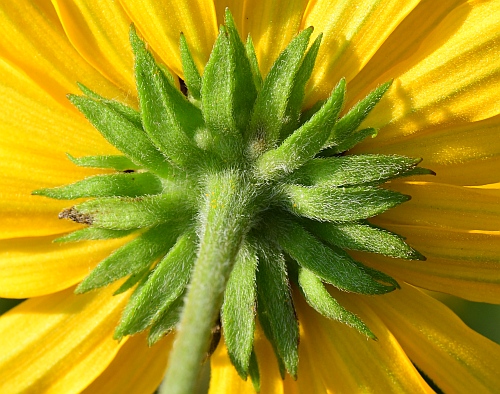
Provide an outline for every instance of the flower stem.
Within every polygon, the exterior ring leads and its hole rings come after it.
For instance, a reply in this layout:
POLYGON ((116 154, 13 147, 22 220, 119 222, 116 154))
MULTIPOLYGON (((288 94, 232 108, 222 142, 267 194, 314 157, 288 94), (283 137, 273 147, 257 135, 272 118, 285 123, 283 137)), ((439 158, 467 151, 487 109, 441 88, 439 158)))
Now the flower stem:
POLYGON ((231 170, 210 176, 207 183, 205 208, 201 218, 200 248, 193 272, 182 315, 169 361, 169 365, 161 393, 178 394, 188 394, 193 392, 209 345, 211 331, 223 302, 223 293, 243 238, 249 226, 252 211, 251 192, 245 188, 243 180, 238 171, 231 170))

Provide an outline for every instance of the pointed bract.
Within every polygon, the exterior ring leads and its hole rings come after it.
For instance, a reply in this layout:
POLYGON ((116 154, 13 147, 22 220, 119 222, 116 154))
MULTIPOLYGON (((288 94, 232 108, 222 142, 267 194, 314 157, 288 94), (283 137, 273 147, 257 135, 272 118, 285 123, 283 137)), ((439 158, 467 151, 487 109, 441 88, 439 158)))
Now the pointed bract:
POLYGON ((148 276, 150 272, 151 266, 145 266, 142 270, 132 273, 127 279, 113 294, 113 295, 117 295, 125 292, 133 287, 139 283, 143 280, 148 276))
POLYGON ((366 128, 352 133, 341 142, 331 147, 324 150, 323 153, 327 156, 333 156, 347 151, 351 149, 371 135, 372 139, 378 134, 378 130, 373 128, 366 128))
POLYGON ((90 240, 104 240, 108 239, 121 238, 130 235, 135 230, 114 230, 104 229, 92 227, 88 227, 73 232, 61 237, 55 239, 53 242, 76 242, 90 240))
POLYGON ((184 81, 188 89, 188 93, 196 100, 200 100, 201 96, 201 77, 190 51, 185 36, 181 32, 180 39, 180 52, 184 75, 184 81))
POLYGON ((172 331, 178 323, 181 315, 184 302, 183 302, 185 294, 184 293, 180 296, 168 306, 168 308, 164 309, 158 317, 154 321, 151 326, 148 336, 148 345, 152 346, 161 339, 172 331))
MULTIPOLYGON (((280 139, 282 140, 300 126, 301 114, 305 92, 305 87, 311 76, 322 39, 323 34, 320 33, 309 48, 304 57, 296 76, 288 102, 286 112, 286 116, 287 122, 282 129, 280 139)), ((342 79, 340 83, 343 83, 345 89, 345 80, 342 79)), ((338 84, 334 91, 338 89, 338 84)), ((343 99, 341 104, 343 104, 343 99)))
POLYGON ((313 30, 312 27, 299 33, 290 43, 277 59, 266 77, 260 90, 255 103, 250 125, 249 134, 249 140, 264 140, 267 149, 275 147, 279 140, 282 131, 287 121, 286 117, 287 105, 292 92, 296 75, 300 68, 301 62, 311 35, 313 30))
POLYGON ((226 8, 225 19, 231 56, 234 60, 234 72, 232 78, 234 81, 234 90, 233 95, 235 123, 240 135, 246 130, 251 114, 250 110, 253 106, 257 96, 257 91, 253 81, 252 67, 246 51, 245 46, 240 37, 231 13, 226 8))
POLYGON ((224 331, 224 337, 229 356, 233 364, 241 377, 246 380, 248 372, 253 342, 255 323, 256 297, 256 282, 257 256, 253 245, 246 243, 240 249, 236 262, 226 287, 224 298, 224 302, 221 311, 221 318, 224 331))
POLYGON ((93 99, 72 95, 68 95, 69 100, 81 111, 97 130, 114 146, 129 157, 134 163, 155 173, 161 176, 170 173, 170 165, 166 159, 151 142, 144 131, 112 108, 101 102, 93 99))
POLYGON ((68 200, 90 197, 135 197, 143 195, 152 195, 161 193, 163 189, 161 181, 157 176, 147 172, 142 173, 102 175, 90 177, 72 184, 54 188, 46 189, 39 189, 32 192, 35 195, 41 195, 55 199, 68 200))
POLYGON ((370 92, 368 96, 359 102, 344 116, 337 123, 333 129, 330 136, 326 142, 325 147, 332 147, 341 144, 357 129, 390 87, 393 81, 389 81, 379 86, 371 92, 370 92))
POLYGON ((297 375, 298 357, 298 349, 299 335, 297 319, 294 311, 284 258, 282 254, 275 251, 268 245, 264 245, 261 243, 258 248, 259 260, 257 275, 258 312, 259 320, 266 336, 270 341, 278 358, 284 365, 287 370, 295 379, 297 375))
POLYGON ((112 109, 137 127, 142 129, 142 121, 140 112, 115 100, 110 100, 103 97, 93 91, 82 84, 77 82, 77 84, 80 90, 88 97, 95 100, 100 102, 106 105, 112 109))
POLYGON ((90 224, 96 227, 118 230, 124 230, 135 229, 153 226, 170 221, 180 221, 191 216, 193 208, 185 191, 177 190, 166 194, 133 198, 123 198, 113 197, 90 200, 63 211, 59 215, 60 218, 70 219, 78 223, 90 224))
POLYGON ((424 260, 426 258, 406 244, 401 236, 380 228, 373 226, 366 222, 332 223, 320 223, 311 221, 306 224, 311 231, 325 241, 344 249, 370 252, 398 258, 424 260))
POLYGON ((67 153, 68 158, 76 165, 82 167, 86 167, 108 169, 114 169, 118 171, 134 171, 140 169, 141 167, 137 165, 125 156, 117 155, 89 156, 80 157, 76 158, 71 155, 67 153))
POLYGON ((109 284, 128 275, 139 272, 146 268, 151 266, 155 260, 167 253, 175 240, 177 232, 173 231, 169 225, 164 225, 150 230, 139 236, 131 242, 127 243, 101 262, 81 283, 76 290, 77 293, 83 293, 109 284))
POLYGON ((342 290, 352 292, 363 294, 383 294, 394 290, 394 286, 387 286, 379 283, 375 280, 351 257, 347 253, 341 249, 333 246, 329 247, 323 244, 301 226, 293 221, 287 220, 279 219, 277 228, 273 233, 274 237, 285 252, 297 262, 300 266, 313 272, 322 280, 342 290))
POLYGON ((170 83, 156 63, 152 55, 147 50, 144 44, 138 37, 133 27, 130 32, 130 38, 135 57, 135 72, 143 125, 147 134, 162 153, 178 166, 184 168, 195 167, 210 161, 207 153, 201 150, 189 136, 193 137, 197 129, 204 127, 203 117, 200 110, 192 104, 170 83))
POLYGON ((268 180, 275 179, 287 175, 303 165, 314 157, 321 149, 337 119, 343 103, 345 92, 345 80, 341 80, 321 109, 312 116, 310 120, 305 123, 285 140, 278 148, 268 151, 261 156, 257 161, 257 170, 258 176, 268 180))
POLYGON ((252 381, 252 384, 256 392, 259 393, 260 391, 260 373, 257 358, 255 353, 255 349, 252 349, 248 371, 248 373, 252 381))
POLYGON ((261 73, 259 68, 258 61, 255 51, 253 41, 250 35, 248 35, 245 47, 246 53, 250 63, 253 80, 258 93, 261 89, 263 81, 261 73))
POLYGON ((348 311, 343 307, 330 295, 321 281, 314 273, 304 268, 299 268, 298 277, 298 283, 303 294, 307 302, 319 313, 328 318, 339 321, 356 329, 363 334, 372 339, 376 339, 375 335, 370 330, 363 322, 362 320, 353 313, 348 311))
POLYGON ((317 220, 321 221, 342 222, 355 221, 375 216, 386 211, 391 208, 408 201, 410 197, 394 191, 372 186, 340 187, 322 186, 310 187, 298 185, 284 185, 282 191, 282 202, 283 207, 295 215, 317 220))
POLYGON ((214 147, 219 146, 217 153, 229 161, 240 158, 243 150, 243 133, 247 127, 251 109, 255 100, 257 93, 254 85, 250 62, 247 57, 244 45, 240 38, 231 15, 227 10, 226 15, 226 26, 221 28, 213 50, 204 72, 202 82, 202 103, 204 118, 209 129, 212 133, 215 141, 214 147))
POLYGON ((120 337, 127 335, 131 335, 144 330, 160 317, 183 292, 188 282, 195 256, 196 251, 195 236, 193 231, 188 231, 181 235, 175 244, 168 253, 158 264, 143 286, 137 292, 137 294, 127 307, 115 332, 115 336, 120 337))
POLYGON ((306 186, 347 186, 382 183, 389 179, 394 178, 406 173, 414 168, 421 160, 397 155, 349 155, 337 157, 312 159, 308 162, 294 174, 294 180, 306 186))

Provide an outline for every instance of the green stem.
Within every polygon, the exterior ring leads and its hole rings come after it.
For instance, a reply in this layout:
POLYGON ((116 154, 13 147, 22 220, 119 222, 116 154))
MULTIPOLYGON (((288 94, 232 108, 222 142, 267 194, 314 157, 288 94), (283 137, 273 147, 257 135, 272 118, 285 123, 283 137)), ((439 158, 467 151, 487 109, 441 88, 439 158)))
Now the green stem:
POLYGON ((244 186, 242 178, 237 171, 228 171, 211 176, 207 183, 205 209, 201 218, 200 249, 193 273, 180 323, 169 361, 169 365, 161 393, 178 394, 188 394, 193 393, 209 344, 212 328, 219 313, 223 300, 223 295, 229 275, 232 269, 242 240, 248 228, 252 212, 251 194, 244 186))

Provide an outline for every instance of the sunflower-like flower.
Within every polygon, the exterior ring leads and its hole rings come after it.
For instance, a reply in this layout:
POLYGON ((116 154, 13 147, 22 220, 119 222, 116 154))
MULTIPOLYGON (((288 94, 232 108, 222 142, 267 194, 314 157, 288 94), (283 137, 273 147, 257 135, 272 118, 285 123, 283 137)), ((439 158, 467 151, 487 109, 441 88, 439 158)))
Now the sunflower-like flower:
POLYGON ((500 1, 451 1, 241 2, 179 1, 23 1, 0 5, 2 121, 2 225, 0 297, 28 299, 0 317, 0 388, 2 392, 93 393, 146 393, 155 391, 168 369, 162 392, 188 393, 209 380, 209 392, 315 393, 332 392, 493 392, 499 388, 500 347, 468 328, 442 304, 419 289, 428 289, 486 303, 500 302, 498 171, 500 112, 496 91, 500 77, 500 1))

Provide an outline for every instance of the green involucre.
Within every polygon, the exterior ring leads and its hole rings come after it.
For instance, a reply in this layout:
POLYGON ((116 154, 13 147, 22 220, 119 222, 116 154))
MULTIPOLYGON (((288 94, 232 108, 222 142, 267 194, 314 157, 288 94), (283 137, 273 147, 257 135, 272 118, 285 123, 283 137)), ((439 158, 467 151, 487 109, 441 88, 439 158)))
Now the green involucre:
POLYGON ((133 292, 115 334, 117 338, 149 329, 149 345, 156 343, 180 321, 178 336, 173 352, 172 372, 166 375, 171 393, 186 393, 192 388, 199 366, 207 353, 211 330, 220 318, 231 362, 243 379, 250 375, 257 390, 260 384, 257 357, 252 347, 256 316, 274 349, 282 372, 297 376, 299 333, 293 298, 301 293, 309 304, 321 314, 351 326, 368 337, 376 337, 360 318, 345 309, 328 293, 328 286, 361 294, 383 294, 398 288, 397 282, 386 274, 367 267, 350 256, 345 250, 356 250, 407 259, 425 258, 403 242, 402 237, 369 224, 366 220, 408 200, 408 196, 380 187, 383 182, 402 176, 432 173, 416 166, 421 160, 393 155, 347 155, 343 153, 377 130, 358 128, 392 83, 382 84, 339 119, 344 103, 346 83, 341 79, 331 96, 311 109, 302 109, 305 85, 312 73, 321 40, 321 35, 308 47, 312 27, 298 34, 276 60, 265 79, 261 76, 251 37, 243 44, 230 14, 226 12, 226 25, 222 27, 202 76, 198 70, 184 35, 179 38, 187 95, 181 93, 132 28, 130 38, 135 57, 135 71, 140 111, 101 97, 80 84, 84 96, 69 95, 69 99, 123 156, 69 157, 75 165, 115 170, 115 173, 91 177, 71 185, 38 190, 34 194, 61 199, 89 199, 63 211, 59 216, 90 226, 60 238, 58 242, 119 238, 136 233, 136 237, 102 261, 78 287, 77 292, 90 291, 124 278, 116 293, 133 292))

